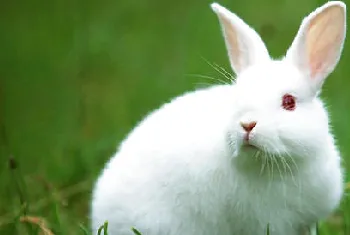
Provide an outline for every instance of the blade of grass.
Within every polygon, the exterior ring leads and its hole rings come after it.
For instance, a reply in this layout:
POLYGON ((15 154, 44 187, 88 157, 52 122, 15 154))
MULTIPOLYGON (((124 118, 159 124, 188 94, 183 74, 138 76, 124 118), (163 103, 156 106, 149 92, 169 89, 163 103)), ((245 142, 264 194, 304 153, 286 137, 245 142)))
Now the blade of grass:
MULTIPOLYGON (((18 216, 27 216, 29 204, 28 203, 26 190, 25 183, 23 179, 22 175, 19 170, 18 164, 14 157, 10 155, 9 159, 8 164, 12 177, 13 182, 15 186, 16 191, 18 195, 21 206, 20 215, 18 216)), ((38 228, 29 223, 25 223, 26 228, 29 233, 29 234, 36 235, 38 231, 38 228)))
POLYGON ((33 234, 39 234, 39 229, 41 230, 44 235, 54 235, 52 231, 49 229, 45 220, 41 218, 32 216, 24 216, 20 218, 20 221, 24 223, 27 223, 31 224, 36 225, 37 229, 37 231, 33 234))
POLYGON ((60 202, 59 198, 58 193, 55 189, 56 188, 52 188, 52 203, 54 215, 55 221, 55 225, 57 232, 57 234, 66 234, 65 228, 66 227, 62 226, 62 223, 60 215, 60 202))
POLYGON ((310 227, 309 230, 310 231, 309 234, 312 235, 318 235, 319 234, 318 231, 318 223, 316 223, 316 224, 310 227))
POLYGON ((136 228, 132 227, 131 229, 134 233, 136 235, 142 235, 141 232, 139 232, 136 228))
POLYGON ((99 227, 98 231, 98 235, 102 235, 102 229, 103 231, 103 235, 108 235, 108 222, 107 220, 104 224, 99 227))
MULTIPOLYGON (((83 181, 79 183, 62 190, 63 191, 57 193, 63 198, 68 198, 82 192, 88 191, 90 183, 90 181, 86 180, 88 181, 83 181)), ((49 197, 45 197, 41 199, 34 203, 31 203, 30 208, 30 210, 33 214, 33 212, 37 212, 51 205, 52 197, 50 193, 49 197)), ((19 210, 14 212, 13 212, 0 216, 0 227, 10 223, 14 220, 14 217, 21 213, 22 209, 19 210)))
POLYGON ((350 234, 350 217, 349 210, 350 208, 349 199, 346 195, 343 205, 343 214, 344 220, 343 224, 344 234, 350 234))
POLYGON ((90 235, 90 233, 88 229, 81 223, 80 222, 79 227, 83 233, 85 235, 90 235))

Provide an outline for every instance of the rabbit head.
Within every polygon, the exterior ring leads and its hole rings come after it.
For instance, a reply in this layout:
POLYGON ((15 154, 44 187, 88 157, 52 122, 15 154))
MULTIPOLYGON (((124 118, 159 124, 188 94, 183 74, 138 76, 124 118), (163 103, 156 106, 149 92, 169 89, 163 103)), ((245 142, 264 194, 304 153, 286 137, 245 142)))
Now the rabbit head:
POLYGON ((329 145, 329 141, 334 141, 331 137, 327 111, 318 96, 325 80, 337 65, 341 54, 346 33, 346 5, 341 2, 336 1, 326 3, 304 18, 293 42, 285 55, 282 59, 275 60, 271 58, 261 37, 239 17, 225 8, 216 3, 211 4, 213 11, 217 14, 222 30, 231 66, 236 74, 235 95, 235 128, 230 134, 230 140, 236 149, 242 150, 246 146, 262 150, 262 151, 281 156, 285 155, 301 157, 309 156, 317 156, 322 147, 329 145))

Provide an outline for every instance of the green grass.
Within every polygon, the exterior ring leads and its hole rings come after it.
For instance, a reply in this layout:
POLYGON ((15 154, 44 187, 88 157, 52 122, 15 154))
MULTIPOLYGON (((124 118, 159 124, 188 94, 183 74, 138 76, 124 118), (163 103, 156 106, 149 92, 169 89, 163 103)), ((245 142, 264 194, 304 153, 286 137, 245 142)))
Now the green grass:
MULTIPOLYGON (((197 1, 123 0, 99 0, 73 1, 69 0, 31 1, 5 1, 0 8, 0 160, 0 234, 36 234, 43 229, 49 229, 55 234, 88 234, 89 223, 88 219, 92 185, 104 164, 130 129, 148 112, 182 92, 194 89, 204 83, 214 83, 207 76, 223 79, 220 74, 205 62, 202 58, 219 65, 230 71, 223 40, 217 18, 209 7, 210 0, 197 1)), ((293 39, 303 16, 326 1, 297 0, 291 1, 261 0, 232 1, 224 0, 219 2, 240 15, 262 35, 272 55, 276 57, 283 54, 293 39)), ((335 72, 329 77, 323 92, 331 116, 335 134, 343 157, 345 170, 349 173, 350 145, 349 104, 350 44, 346 41, 343 56, 335 72)), ((320 235, 350 234, 350 206, 346 196, 339 210, 328 220, 320 223, 320 235)))

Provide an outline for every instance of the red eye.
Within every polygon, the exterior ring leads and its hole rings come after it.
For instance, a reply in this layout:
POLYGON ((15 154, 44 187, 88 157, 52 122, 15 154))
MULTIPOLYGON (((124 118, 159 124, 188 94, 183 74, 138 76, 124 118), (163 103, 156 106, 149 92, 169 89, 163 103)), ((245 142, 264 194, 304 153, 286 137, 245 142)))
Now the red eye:
POLYGON ((287 110, 291 111, 295 109, 296 102, 295 101, 295 97, 291 96, 293 95, 287 94, 283 96, 282 103, 283 108, 287 110))

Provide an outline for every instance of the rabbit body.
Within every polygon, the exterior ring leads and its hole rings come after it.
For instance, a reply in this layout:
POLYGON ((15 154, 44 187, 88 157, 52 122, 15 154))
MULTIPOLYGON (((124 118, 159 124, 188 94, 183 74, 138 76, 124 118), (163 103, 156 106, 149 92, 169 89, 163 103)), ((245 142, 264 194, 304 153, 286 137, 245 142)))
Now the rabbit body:
MULTIPOLYGON (((322 102, 318 97, 317 88, 321 86, 308 79, 309 73, 305 73, 293 61, 293 56, 287 54, 286 58, 279 60, 265 60, 262 55, 261 60, 242 70, 237 67, 247 61, 236 64, 234 58, 230 57, 234 69, 239 72, 236 83, 211 87, 187 93, 174 99, 148 115, 144 120, 140 122, 121 144, 117 152, 106 165, 96 183, 93 193, 91 212, 92 227, 95 232, 105 221, 109 222, 108 230, 111 235, 133 234, 130 228, 134 227, 144 235, 265 235, 268 227, 271 235, 298 235, 303 228, 311 226, 321 219, 325 218, 339 205, 343 192, 343 179, 339 153, 330 130, 327 112, 322 102), (292 94, 297 98, 296 108, 292 111, 281 108, 281 98, 285 93, 292 94), (255 121, 254 129, 250 132, 250 144, 244 144, 243 137, 247 134, 241 123, 255 121)), ((216 6, 216 10, 227 16, 225 9, 216 6)), ((291 48, 290 53, 296 53, 291 48)))
POLYGON ((227 130, 231 123, 230 117, 235 116, 228 111, 234 112, 234 86, 227 85, 207 89, 184 95, 151 114, 137 127, 122 144, 119 151, 107 165, 98 181, 94 194, 93 211, 93 227, 98 228, 105 220, 109 220, 109 234, 132 234, 130 228, 135 227, 144 234, 157 235, 190 235, 194 234, 211 235, 251 235, 266 234, 266 226, 270 223, 270 234, 297 235, 301 225, 315 223, 318 219, 327 216, 338 203, 342 193, 342 182, 338 152, 333 148, 332 140, 321 148, 318 156, 303 164, 298 164, 298 171, 293 164, 289 163, 292 173, 281 163, 266 165, 261 174, 262 161, 254 158, 254 151, 248 151, 240 156, 233 158, 233 154, 228 145, 227 130))

